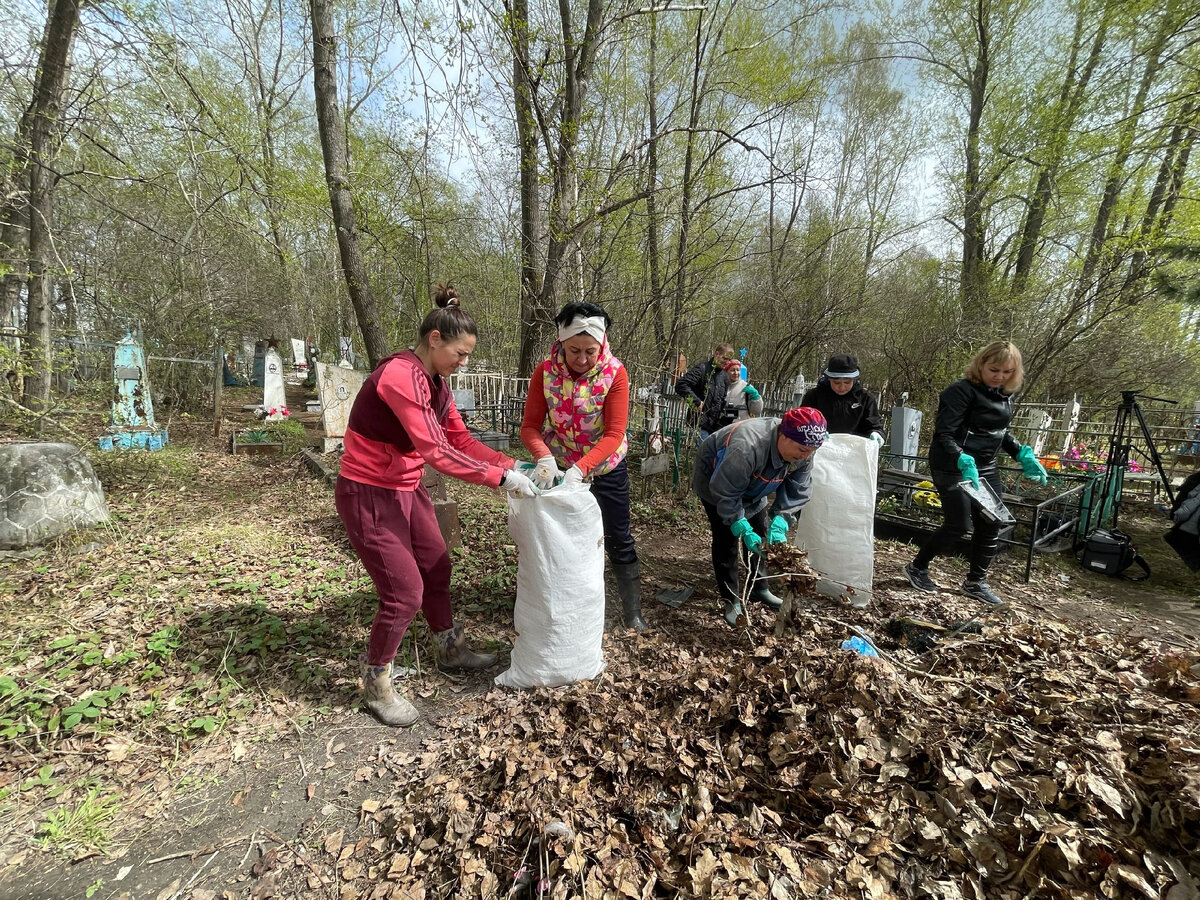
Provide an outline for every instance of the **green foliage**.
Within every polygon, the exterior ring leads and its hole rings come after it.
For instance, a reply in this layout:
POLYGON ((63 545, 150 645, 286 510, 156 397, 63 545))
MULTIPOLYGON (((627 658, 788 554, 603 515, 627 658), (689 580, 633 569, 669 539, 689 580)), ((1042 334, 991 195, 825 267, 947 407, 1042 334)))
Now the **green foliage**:
POLYGON ((39 826, 37 832, 37 841, 44 848, 65 854, 73 854, 81 850, 104 852, 112 840, 108 829, 119 808, 119 795, 109 792, 103 792, 98 786, 87 790, 86 796, 72 807, 55 809, 39 826))

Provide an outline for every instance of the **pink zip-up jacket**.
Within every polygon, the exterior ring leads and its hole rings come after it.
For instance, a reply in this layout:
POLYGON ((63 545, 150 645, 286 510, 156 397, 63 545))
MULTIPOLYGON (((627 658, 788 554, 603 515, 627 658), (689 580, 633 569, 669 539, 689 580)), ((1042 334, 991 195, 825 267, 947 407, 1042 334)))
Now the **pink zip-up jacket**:
POLYGON ((429 374, 416 354, 408 350, 383 359, 358 392, 347 424, 340 474, 347 479, 389 489, 412 491, 418 488, 426 462, 445 475, 476 484, 497 488, 505 472, 517 465, 511 458, 481 443, 470 434, 454 404, 452 392, 443 378, 429 374))

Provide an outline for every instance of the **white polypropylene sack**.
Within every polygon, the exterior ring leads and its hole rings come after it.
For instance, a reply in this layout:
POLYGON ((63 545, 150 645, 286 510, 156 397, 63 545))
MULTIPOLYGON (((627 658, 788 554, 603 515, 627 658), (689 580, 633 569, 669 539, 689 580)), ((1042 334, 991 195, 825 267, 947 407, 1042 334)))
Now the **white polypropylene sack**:
POLYGON ((812 457, 812 497, 801 512, 794 539, 797 546, 808 551, 808 562, 815 569, 832 580, 853 586, 857 592, 871 593, 873 577, 873 534, 878 456, 878 445, 872 440, 848 434, 831 434, 812 457))
POLYGON ((517 631, 509 668, 494 679, 500 685, 516 688, 563 685, 595 677, 605 668, 602 649, 604 621, 604 570, 603 525, 599 507, 587 484, 561 485, 532 498, 509 497, 508 527, 519 551, 514 623, 517 631))

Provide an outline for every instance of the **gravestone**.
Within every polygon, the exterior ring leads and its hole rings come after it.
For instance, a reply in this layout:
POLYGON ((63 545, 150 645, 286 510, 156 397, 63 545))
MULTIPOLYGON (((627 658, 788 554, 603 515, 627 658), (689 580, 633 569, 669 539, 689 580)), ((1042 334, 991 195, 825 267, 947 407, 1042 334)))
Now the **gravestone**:
POLYGON ((155 424, 152 397, 143 349, 131 333, 127 332, 124 338, 114 346, 114 390, 111 414, 112 425, 98 438, 98 445, 101 450, 124 449, 139 449, 160 450, 167 444, 167 432, 155 424))
POLYGON ((422 475, 422 484, 428 492, 433 504, 440 531, 449 550, 455 549, 461 542, 461 530, 456 501, 449 499, 446 491, 445 476, 427 464, 422 475))
POLYGON ((282 421, 285 417, 283 411, 287 406, 283 373, 284 369, 282 361, 277 351, 273 348, 269 348, 266 352, 264 360, 264 397, 262 408, 267 412, 266 421, 282 421))
POLYGON ((354 367, 356 362, 353 347, 353 343, 352 338, 345 336, 341 336, 338 343, 340 360, 348 362, 350 369, 354 367))
POLYGON ((1053 418, 1050 413, 1042 409, 1031 409, 1030 414, 1030 419, 1034 432, 1034 439, 1032 443, 1034 454, 1039 457, 1043 454, 1053 423, 1053 418))
POLYGON ((266 343, 260 340, 254 344, 254 353, 251 379, 250 384, 256 387, 263 387, 265 380, 266 343))
POLYGON ((0 548, 7 550, 23 550, 52 540, 74 529, 109 521, 109 513, 101 486, 89 461, 74 445, 54 443, 17 443, 0 446, 0 548))
POLYGON ((892 453, 889 457, 889 464, 896 469, 912 472, 916 472, 916 460, 900 458, 917 456, 919 451, 919 440, 923 416, 922 411, 906 406, 895 406, 892 411, 889 447, 892 453))
POLYGON ((357 394, 366 378, 364 374, 340 366, 331 366, 318 361, 316 365, 318 394, 321 406, 322 426, 325 434, 323 451, 327 453, 339 448, 346 432, 350 412, 357 394))
POLYGON ((293 365, 297 367, 307 364, 304 341, 293 338, 290 340, 292 349, 293 361, 293 365))

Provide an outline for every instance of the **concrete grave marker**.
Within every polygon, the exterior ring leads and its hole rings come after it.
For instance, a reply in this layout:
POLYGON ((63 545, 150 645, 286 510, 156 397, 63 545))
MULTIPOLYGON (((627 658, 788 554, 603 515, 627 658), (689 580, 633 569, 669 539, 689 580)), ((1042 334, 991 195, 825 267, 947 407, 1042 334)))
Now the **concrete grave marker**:
POLYGON ((114 391, 111 415, 112 423, 106 433, 100 436, 98 444, 102 450, 142 448, 159 451, 167 443, 167 432, 156 425, 144 351, 131 332, 114 346, 114 391))
POLYGON ((355 358, 352 338, 347 336, 340 336, 338 344, 339 348, 339 360, 350 363, 348 367, 353 368, 355 364, 355 358))
POLYGON ((318 361, 316 365, 317 373, 317 387, 321 405, 322 425, 325 433, 324 452, 331 452, 339 447, 346 432, 350 412, 357 394, 366 378, 366 374, 338 366, 332 366, 318 361))
POLYGON ((264 392, 263 409, 268 413, 266 421, 280 421, 285 418, 283 411, 287 406, 284 383, 284 367, 278 352, 273 348, 269 348, 266 352, 264 360, 264 392))
POLYGON ((306 356, 306 348, 303 340, 292 338, 290 340, 292 349, 293 361, 293 366, 307 365, 306 356))

